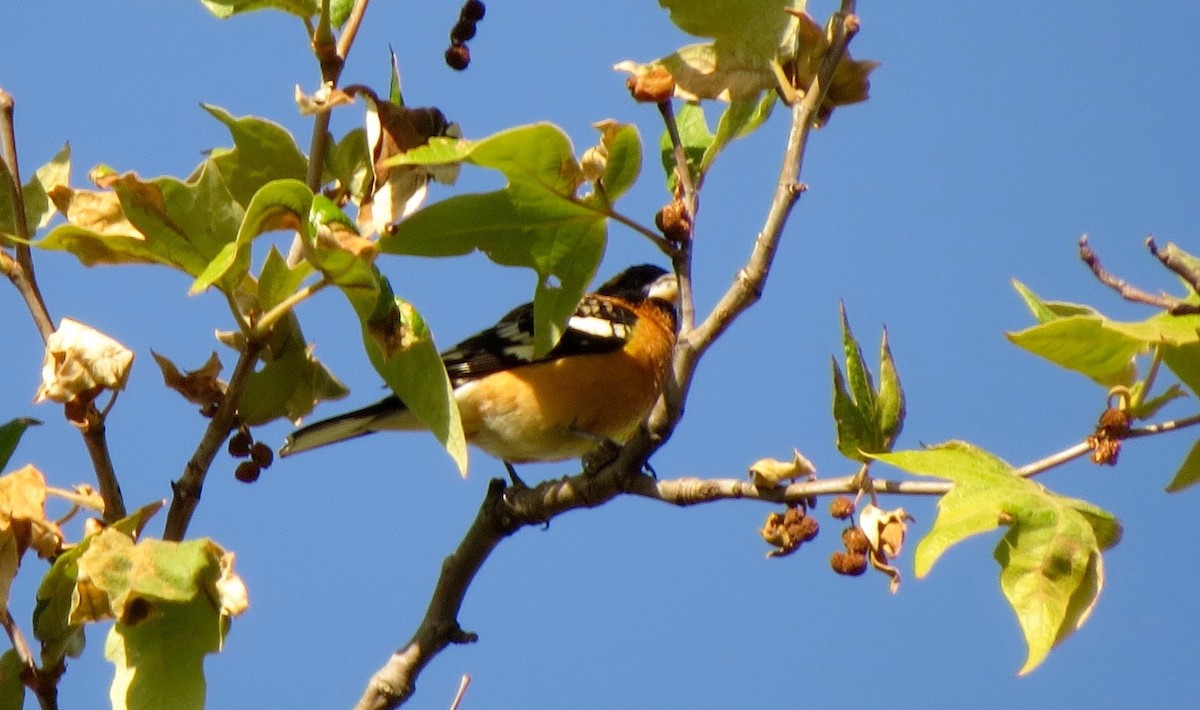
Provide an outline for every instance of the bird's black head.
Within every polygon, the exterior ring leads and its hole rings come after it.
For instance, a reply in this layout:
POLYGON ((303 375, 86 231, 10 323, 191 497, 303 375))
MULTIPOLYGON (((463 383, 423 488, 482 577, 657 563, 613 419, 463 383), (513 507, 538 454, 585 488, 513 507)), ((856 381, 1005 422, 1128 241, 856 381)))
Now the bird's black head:
POLYGON ((668 271, 651 263, 629 267, 601 285, 595 293, 637 303, 649 297, 661 298, 669 302, 674 300, 674 290, 666 281, 674 282, 673 277, 669 277, 668 271))

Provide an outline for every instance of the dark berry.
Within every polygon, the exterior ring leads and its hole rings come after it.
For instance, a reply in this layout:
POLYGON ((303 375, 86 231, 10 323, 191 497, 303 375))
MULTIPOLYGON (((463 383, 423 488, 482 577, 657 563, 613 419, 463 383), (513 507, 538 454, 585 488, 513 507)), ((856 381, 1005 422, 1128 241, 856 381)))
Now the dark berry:
POLYGON ((253 483, 261 476, 261 467, 252 461, 244 461, 238 465, 235 471, 235 478, 244 483, 253 483))
POLYGON ((467 0, 463 5, 460 12, 460 18, 465 21, 476 22, 482 20, 485 14, 486 10, 485 4, 480 0, 467 0))
POLYGON ((240 429, 232 435, 228 442, 228 451, 230 455, 239 458, 245 458, 251 454, 251 448, 254 443, 252 437, 248 431, 244 429, 240 429))
POLYGON ((470 62, 470 50, 464 45, 452 45, 445 51, 445 62, 451 68, 457 71, 461 71, 466 69, 470 62))

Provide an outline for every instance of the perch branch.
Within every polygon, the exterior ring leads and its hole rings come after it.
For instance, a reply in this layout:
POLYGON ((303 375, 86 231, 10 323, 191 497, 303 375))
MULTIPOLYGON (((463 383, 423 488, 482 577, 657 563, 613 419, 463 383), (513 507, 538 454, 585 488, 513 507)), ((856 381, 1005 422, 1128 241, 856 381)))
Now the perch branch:
MULTIPOLYGON (((857 473, 836 478, 796 482, 786 486, 758 487, 745 478, 711 478, 685 477, 660 481, 640 472, 646 453, 634 440, 609 465, 594 473, 587 472, 544 482, 529 488, 509 489, 501 478, 491 481, 481 508, 455 552, 446 558, 424 619, 407 645, 396 651, 372 677, 354 710, 385 710, 399 706, 414 693, 417 676, 434 657, 451 644, 475 642, 478 636, 462 630, 457 617, 467 590, 489 555, 503 539, 525 526, 539 526, 568 511, 596 507, 624 493, 679 506, 687 506, 724 500, 748 500, 779 504, 801 503, 815 496, 858 493, 864 482, 857 473)), ((946 480, 893 480, 871 477, 866 479, 867 490, 875 494, 938 496, 948 493, 954 484, 946 480)), ((1014 474, 1028 478, 1089 454, 1090 448, 1085 441, 1016 469, 1014 474)), ((1128 438, 1160 434, 1200 424, 1200 414, 1132 430, 1128 438)))

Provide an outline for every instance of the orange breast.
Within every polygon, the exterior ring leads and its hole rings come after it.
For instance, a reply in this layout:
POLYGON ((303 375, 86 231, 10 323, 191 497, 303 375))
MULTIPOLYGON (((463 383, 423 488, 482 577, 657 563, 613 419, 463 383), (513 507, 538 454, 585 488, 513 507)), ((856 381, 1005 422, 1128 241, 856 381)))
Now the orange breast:
POLYGON ((596 448, 603 439, 622 443, 632 435, 659 396, 671 359, 675 337, 667 317, 656 318, 657 312, 639 320, 632 337, 622 351, 593 355, 581 355, 519 367, 459 386, 456 392, 467 440, 499 458, 513 462, 550 461, 584 456, 596 448))

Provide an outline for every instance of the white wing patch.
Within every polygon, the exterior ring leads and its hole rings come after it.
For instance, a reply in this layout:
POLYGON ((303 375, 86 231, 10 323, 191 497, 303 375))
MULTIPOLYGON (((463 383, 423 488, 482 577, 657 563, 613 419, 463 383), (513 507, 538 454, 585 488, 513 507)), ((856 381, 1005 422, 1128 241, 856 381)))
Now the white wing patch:
POLYGON ((623 323, 619 323, 604 317, 596 316, 583 316, 575 315, 568 320, 568 328, 599 338, 626 340, 630 334, 630 327, 623 323))

